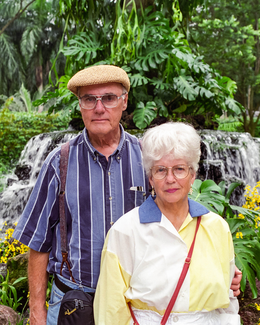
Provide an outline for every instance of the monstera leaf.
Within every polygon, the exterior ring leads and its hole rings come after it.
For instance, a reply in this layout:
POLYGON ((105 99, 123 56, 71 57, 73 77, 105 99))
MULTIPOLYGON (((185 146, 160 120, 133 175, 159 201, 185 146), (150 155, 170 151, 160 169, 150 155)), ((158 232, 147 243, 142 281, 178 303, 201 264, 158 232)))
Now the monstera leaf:
POLYGON ((226 219, 229 225, 233 239, 236 265, 242 272, 241 290, 245 291, 246 281, 248 280, 252 293, 253 298, 257 298, 256 277, 260 280, 260 233, 255 226, 255 219, 260 216, 259 212, 233 205, 231 205, 229 201, 232 193, 239 183, 231 183, 226 190, 225 182, 221 182, 217 185, 213 180, 207 180, 203 182, 196 179, 192 187, 193 193, 189 195, 192 199, 200 203, 212 211, 217 213, 226 219), (237 217, 239 214, 243 215, 242 219, 237 217))
POLYGON ((157 111, 156 113, 157 108, 155 102, 151 101, 153 102, 147 102, 146 105, 142 102, 138 103, 137 107, 134 112, 133 115, 133 120, 135 124, 139 129, 143 129, 149 125, 153 119, 157 116, 157 111))

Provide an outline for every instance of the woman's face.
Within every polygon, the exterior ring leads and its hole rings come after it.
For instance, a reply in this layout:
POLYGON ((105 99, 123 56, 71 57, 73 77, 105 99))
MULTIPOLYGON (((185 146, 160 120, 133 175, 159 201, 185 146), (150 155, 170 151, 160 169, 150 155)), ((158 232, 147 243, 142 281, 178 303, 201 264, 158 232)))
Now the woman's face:
MULTIPOLYGON (((195 179, 195 172, 190 168, 187 177, 180 179, 176 178, 176 177, 173 173, 172 169, 168 169, 167 175, 162 179, 157 179, 153 176, 150 177, 150 184, 154 187, 156 195, 156 203, 160 208, 160 204, 166 205, 171 204, 176 204, 181 203, 184 201, 186 202, 190 188, 193 183, 195 179)), ((179 165, 184 165, 188 166, 187 162, 182 159, 174 159, 172 155, 168 155, 155 162, 154 166, 158 166, 171 167, 179 165)))

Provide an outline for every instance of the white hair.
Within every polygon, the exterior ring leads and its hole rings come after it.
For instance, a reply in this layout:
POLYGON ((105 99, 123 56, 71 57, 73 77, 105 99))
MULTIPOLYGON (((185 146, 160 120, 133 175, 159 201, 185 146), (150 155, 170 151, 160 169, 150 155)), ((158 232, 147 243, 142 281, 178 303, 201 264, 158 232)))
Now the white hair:
POLYGON ((186 123, 178 122, 168 122, 147 130, 143 137, 142 142, 143 164, 148 177, 152 176, 149 168, 153 167, 154 163, 169 154, 173 156, 173 159, 182 159, 196 172, 198 169, 198 163, 201 155, 200 146, 201 138, 193 127, 193 126, 186 123))

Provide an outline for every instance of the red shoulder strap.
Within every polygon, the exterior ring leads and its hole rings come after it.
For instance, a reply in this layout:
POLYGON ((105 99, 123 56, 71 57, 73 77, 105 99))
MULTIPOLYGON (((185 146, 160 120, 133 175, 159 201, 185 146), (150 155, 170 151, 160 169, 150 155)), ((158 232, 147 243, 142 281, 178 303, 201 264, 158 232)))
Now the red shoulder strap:
MULTIPOLYGON (((201 220, 201 216, 197 218, 197 224, 196 226, 194 238, 192 243, 187 257, 184 264, 181 274, 174 292, 172 297, 167 307, 164 315, 161 321, 161 325, 165 325, 168 319, 173 307, 175 303, 181 287, 186 276, 189 267, 191 262, 191 259, 195 243, 196 237, 199 227, 201 220)), ((128 304, 130 310, 131 316, 134 321, 134 325, 139 325, 139 324, 133 312, 130 301, 128 304)))

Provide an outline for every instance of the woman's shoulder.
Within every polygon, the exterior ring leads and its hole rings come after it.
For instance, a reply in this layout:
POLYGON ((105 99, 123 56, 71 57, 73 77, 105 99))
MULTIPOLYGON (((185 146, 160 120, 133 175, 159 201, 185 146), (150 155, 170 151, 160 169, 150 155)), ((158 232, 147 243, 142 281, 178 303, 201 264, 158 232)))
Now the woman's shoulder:
POLYGON ((135 207, 135 208, 131 210, 123 215, 115 222, 111 228, 111 231, 117 231, 124 232, 129 231, 137 225, 139 224, 139 207, 135 207))
POLYGON ((229 227, 227 222, 221 216, 205 207, 201 204, 197 202, 190 199, 189 200, 189 207, 191 216, 194 217, 202 216, 202 223, 209 226, 214 227, 218 226, 223 228, 229 231, 229 227))
POLYGON ((207 226, 216 230, 222 230, 226 232, 229 232, 230 230, 229 226, 225 219, 221 216, 216 213, 209 211, 207 214, 203 215, 202 222, 203 226, 207 226))

